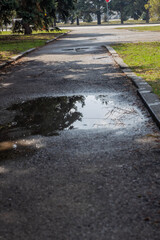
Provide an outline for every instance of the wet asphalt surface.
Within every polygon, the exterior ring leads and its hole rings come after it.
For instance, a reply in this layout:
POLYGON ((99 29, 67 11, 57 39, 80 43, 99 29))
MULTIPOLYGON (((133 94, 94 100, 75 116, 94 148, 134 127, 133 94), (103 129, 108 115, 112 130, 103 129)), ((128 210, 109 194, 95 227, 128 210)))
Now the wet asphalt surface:
MULTIPOLYGON (((61 39, 38 50, 19 61, 15 66, 8 67, 1 73, 0 90, 0 190, 0 239, 7 240, 42 240, 46 239, 65 240, 120 240, 160 240, 160 235, 160 160, 160 135, 158 129, 136 93, 136 89, 120 70, 111 57, 103 47, 104 43, 123 41, 127 39, 127 31, 118 36, 118 30, 99 28, 82 28, 78 31, 76 27, 73 32, 61 39)), ((147 37, 141 33, 141 40, 147 37)), ((132 38, 129 32, 128 39, 132 38)), ((135 39, 140 39, 139 35, 135 39)))

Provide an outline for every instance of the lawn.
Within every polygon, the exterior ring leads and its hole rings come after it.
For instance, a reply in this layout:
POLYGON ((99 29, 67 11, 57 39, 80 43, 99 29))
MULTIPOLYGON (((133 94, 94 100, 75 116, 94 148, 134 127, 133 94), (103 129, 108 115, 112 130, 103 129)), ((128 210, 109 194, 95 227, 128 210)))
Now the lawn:
POLYGON ((124 27, 120 28, 118 29, 125 29, 133 31, 152 31, 159 32, 160 30, 160 26, 143 26, 141 27, 134 27, 122 28, 124 27))
MULTIPOLYGON (((125 21, 124 20, 124 25, 142 24, 144 24, 145 26, 146 22, 145 20, 131 20, 133 19, 125 21)), ((110 20, 107 22, 102 21, 101 24, 104 25, 121 25, 123 29, 123 25, 121 23, 120 19, 116 19, 118 20, 110 20)), ((57 26, 60 27, 65 27, 76 26, 76 22, 72 23, 74 24, 68 23, 57 23, 57 26)), ((80 22, 80 26, 88 26, 97 25, 97 21, 94 21, 90 22, 80 22)), ((160 21, 151 21, 151 23, 160 23, 160 21)), ((128 29, 130 29, 129 27, 128 29)))
MULTIPOLYGON (((116 20, 110 20, 107 22, 102 21, 101 24, 102 25, 120 25, 121 23, 122 22, 118 19, 116 20)), ((143 20, 128 20, 123 23, 125 24, 141 24, 146 22, 143 20)), ((90 22, 80 22, 80 26, 88 26, 97 25, 97 21, 94 21, 90 22)), ((68 27, 72 26, 76 26, 76 22, 72 23, 74 24, 68 23, 58 23, 57 26, 61 27, 68 26, 68 27)))
POLYGON ((160 98, 160 42, 151 42, 147 43, 128 43, 113 45, 112 46, 123 59, 126 64, 139 76, 140 76, 144 79, 152 86, 154 93, 156 93, 160 98))
POLYGON ((43 46, 47 40, 50 40, 58 36, 62 33, 64 33, 68 31, 69 30, 60 30, 62 31, 58 31, 46 32, 44 31, 34 32, 30 35, 14 34, 8 31, 6 32, 1 32, 0 37, 0 63, 4 63, 3 62, 8 60, 12 57, 31 48, 43 46))

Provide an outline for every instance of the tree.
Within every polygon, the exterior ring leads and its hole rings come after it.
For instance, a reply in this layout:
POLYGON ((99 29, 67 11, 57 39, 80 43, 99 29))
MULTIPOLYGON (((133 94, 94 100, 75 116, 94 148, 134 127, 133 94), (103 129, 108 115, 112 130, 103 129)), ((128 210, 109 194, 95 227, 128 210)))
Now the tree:
POLYGON ((30 26, 32 25, 35 30, 40 29, 44 27, 45 25, 46 29, 50 21, 50 17, 51 15, 55 16, 55 1, 53 0, 17 0, 18 5, 16 9, 17 15, 17 17, 22 19, 22 26, 24 30, 25 34, 29 34, 33 31, 32 30, 30 26))
POLYGON ((134 0, 133 2, 132 0, 131 9, 131 17, 135 19, 133 20, 138 20, 142 15, 145 9, 144 8, 144 3, 145 5, 144 0, 134 0))
POLYGON ((55 3, 57 7, 56 9, 58 14, 60 15, 62 19, 64 19, 69 16, 70 10, 74 9, 74 4, 75 0, 55 0, 55 3))
POLYGON ((97 16, 97 24, 100 25, 101 23, 101 16, 104 11, 105 8, 106 10, 106 2, 103 0, 93 0, 92 2, 91 0, 92 8, 92 12, 96 14, 97 16))
POLYGON ((160 20, 160 0, 149 0, 148 4, 146 5, 146 9, 148 9, 151 15, 151 17, 155 17, 159 19, 157 20, 160 20))
POLYGON ((148 24, 149 22, 149 10, 145 8, 146 3, 147 5, 148 0, 134 0, 133 2, 132 0, 131 7, 131 16, 135 19, 139 19, 142 15, 143 13, 144 21, 145 19, 148 24))
POLYGON ((119 12, 121 17, 121 24, 123 24, 125 20, 128 20, 126 19, 130 16, 131 12, 131 0, 114 0, 110 2, 110 8, 111 10, 119 12))
POLYGON ((0 3, 0 24, 3 29, 3 25, 6 25, 10 23, 12 19, 13 13, 13 11, 16 7, 16 0, 1 0, 0 3))
POLYGON ((95 14, 97 17, 97 24, 101 25, 101 17, 102 13, 104 13, 106 8, 106 4, 105 0, 78 0, 77 3, 77 5, 76 9, 77 9, 79 13, 79 17, 80 16, 87 20, 87 21, 91 21, 91 14, 95 14))
POLYGON ((22 26, 25 32, 25 34, 29 34, 33 31, 31 29, 31 25, 32 25, 34 29, 42 29, 44 26, 47 30, 49 25, 53 20, 53 18, 56 18, 56 14, 59 13, 63 19, 67 16, 69 15, 69 10, 73 8, 73 0, 16 0, 17 2, 17 6, 16 11, 17 13, 17 17, 22 19, 22 26))
POLYGON ((60 0, 58 1, 57 2, 57 8, 56 13, 57 11, 58 19, 59 19, 65 22, 66 24, 69 19, 70 19, 73 24, 75 20, 77 15, 76 10, 77 0, 60 0))
POLYGON ((79 18, 82 18, 84 22, 85 21, 91 21, 91 5, 90 1, 84 0, 77 0, 77 2, 75 6, 75 10, 77 18, 77 25, 79 25, 79 18))

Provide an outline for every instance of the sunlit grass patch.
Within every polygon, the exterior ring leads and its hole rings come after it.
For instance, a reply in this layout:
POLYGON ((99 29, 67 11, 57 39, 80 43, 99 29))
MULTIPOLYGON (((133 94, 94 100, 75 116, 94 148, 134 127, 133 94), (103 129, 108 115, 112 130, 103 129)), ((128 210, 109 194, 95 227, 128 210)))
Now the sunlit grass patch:
MULTIPOLYGON (((102 21, 101 24, 104 25, 119 25, 121 24, 121 20, 119 19, 115 20, 110 20, 107 22, 102 21)), ((145 23, 145 21, 143 20, 128 20, 123 23, 125 24, 138 24, 145 23)), ((80 22, 80 25, 83 26, 90 26, 95 25, 95 26, 97 25, 97 21, 93 21, 91 22, 80 22)), ((75 21, 73 24, 69 23, 58 23, 57 26, 62 26, 60 27, 69 26, 75 26, 77 25, 75 21)))
POLYGON ((34 33, 30 35, 14 34, 10 33, 12 32, 7 31, 7 34, 4 32, 0 34, 0 63, 8 60, 15 55, 25 51, 32 48, 43 46, 47 40, 49 40, 53 39, 63 33, 67 32, 69 30, 59 30, 61 31, 53 30, 55 31, 46 32, 48 31, 44 31, 32 32, 34 33))
POLYGON ((118 29, 124 29, 130 30, 134 31, 132 30, 141 31, 154 31, 159 32, 160 30, 160 26, 144 26, 140 27, 132 27, 122 28, 124 27, 118 29))
MULTIPOLYGON (((62 29, 58 30, 54 29, 56 30, 49 31, 43 30, 33 31, 31 35, 36 34, 43 34, 41 33, 45 34, 49 34, 52 33, 56 34, 61 33, 65 33, 69 30, 62 29)), ((21 34, 16 33, 12 33, 12 31, 0 31, 0 36, 5 35, 17 35, 20 36, 25 34, 19 33, 21 34)))
POLYGON ((23 41, 13 42, 8 41, 2 42, 0 42, 0 61, 4 61, 8 60, 13 56, 21 52, 23 52, 31 48, 42 46, 45 44, 45 40, 36 40, 32 41, 22 40, 23 41))
POLYGON ((126 64, 139 76, 143 78, 152 86, 154 93, 158 94, 160 97, 160 42, 150 42, 148 43, 127 43, 114 45, 112 46, 123 59, 126 64))

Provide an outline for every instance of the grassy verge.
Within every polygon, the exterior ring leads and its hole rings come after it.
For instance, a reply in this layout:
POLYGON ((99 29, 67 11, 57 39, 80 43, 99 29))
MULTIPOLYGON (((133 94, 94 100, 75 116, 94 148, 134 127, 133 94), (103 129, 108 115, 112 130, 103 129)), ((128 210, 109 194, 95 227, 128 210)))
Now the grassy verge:
MULTIPOLYGON (((124 21, 125 26, 126 25, 139 24, 146 24, 146 21, 142 20, 126 20, 128 21, 124 21)), ((103 22, 103 20, 101 24, 104 25, 119 25, 124 26, 122 25, 121 25, 121 21, 117 19, 118 20, 111 20, 107 22, 103 22)), ((80 22, 80 26, 90 26, 97 25, 97 21, 94 21, 90 22, 80 22)), ((58 23, 57 26, 61 27, 65 27, 65 26, 67 27, 76 26, 76 22, 72 23, 74 24, 66 23, 67 24, 62 23, 58 23)), ((160 23, 159 21, 153 21, 150 23, 160 23)))
POLYGON ((160 98, 160 42, 151 42, 147 43, 129 43, 113 45, 112 46, 123 59, 126 64, 139 76, 140 76, 144 79, 152 86, 154 93, 156 93, 160 98))
POLYGON ((43 46, 47 40, 50 40, 58 36, 62 33, 67 32, 67 30, 63 30, 61 31, 54 31, 49 33, 47 32, 33 32, 33 34, 31 35, 20 35, 16 34, 14 35, 10 33, 12 32, 2 32, 0 35, 0 63, 4 63, 3 62, 8 60, 12 57, 31 48, 43 46))
MULTIPOLYGON (((121 21, 119 20, 111 20, 107 22, 104 22, 102 21, 101 25, 120 25, 121 23, 121 21)), ((136 24, 145 23, 145 21, 141 20, 127 20, 129 21, 125 21, 124 24, 136 24)), ((94 21, 90 22, 80 22, 80 26, 95 26, 97 25, 97 21, 94 21)), ((57 26, 61 27, 65 27, 65 26, 69 27, 72 26, 76 26, 76 22, 72 23, 74 24, 66 23, 67 24, 63 23, 58 23, 57 26)))
POLYGON ((160 32, 160 26, 145 26, 141 27, 132 27, 122 28, 124 27, 118 29, 124 29, 130 30, 134 31, 132 30, 137 31, 151 31, 160 32))

